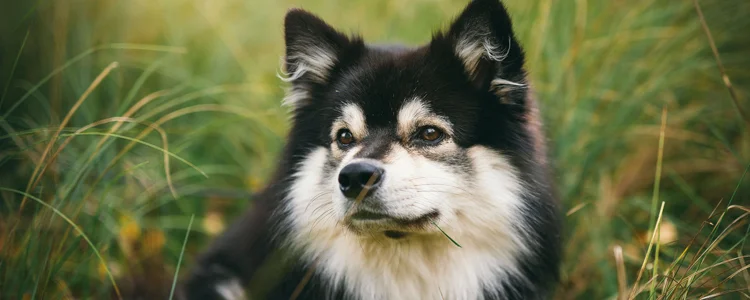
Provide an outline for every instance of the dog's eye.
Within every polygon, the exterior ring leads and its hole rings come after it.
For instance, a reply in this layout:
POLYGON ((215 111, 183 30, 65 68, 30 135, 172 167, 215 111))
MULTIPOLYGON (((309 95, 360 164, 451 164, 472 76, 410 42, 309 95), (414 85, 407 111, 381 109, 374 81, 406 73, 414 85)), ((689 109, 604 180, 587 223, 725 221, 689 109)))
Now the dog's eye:
POLYGON ((337 134, 337 142, 342 146, 347 146, 353 143, 354 142, 354 138, 352 133, 347 129, 341 129, 337 134))
POLYGON ((443 132, 436 128, 431 126, 427 126, 420 129, 419 134, 419 138, 425 141, 432 142, 436 142, 440 141, 443 137, 444 136, 443 132))

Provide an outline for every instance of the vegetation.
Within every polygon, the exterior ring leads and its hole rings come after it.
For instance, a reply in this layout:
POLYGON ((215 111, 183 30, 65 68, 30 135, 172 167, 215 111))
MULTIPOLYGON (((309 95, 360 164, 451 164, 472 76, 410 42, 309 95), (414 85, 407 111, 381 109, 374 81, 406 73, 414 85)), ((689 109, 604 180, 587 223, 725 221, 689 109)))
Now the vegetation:
MULTIPOLYGON (((0 19, 0 299, 100 299, 139 295, 168 299, 175 274, 190 268, 196 253, 240 211, 253 205, 248 193, 261 187, 272 171, 288 128, 288 112, 280 106, 284 84, 276 76, 283 51, 282 18, 287 8, 302 5, 335 25, 359 32, 368 40, 416 44, 428 41, 434 28, 442 26, 463 7, 466 1, 358 1, 138 0, 122 1, 60 0, 52 1, 5 1, 0 19)), ((750 69, 749 1, 735 0, 533 1, 507 0, 520 38, 527 49, 529 71, 542 104, 561 196, 567 209, 565 262, 557 299, 645 299, 750 298, 750 223, 750 179, 745 175, 750 165, 750 124, 742 112, 749 111, 750 69), (726 73, 723 77, 711 46, 714 42, 726 73), (700 5, 705 27, 695 6, 700 5)))

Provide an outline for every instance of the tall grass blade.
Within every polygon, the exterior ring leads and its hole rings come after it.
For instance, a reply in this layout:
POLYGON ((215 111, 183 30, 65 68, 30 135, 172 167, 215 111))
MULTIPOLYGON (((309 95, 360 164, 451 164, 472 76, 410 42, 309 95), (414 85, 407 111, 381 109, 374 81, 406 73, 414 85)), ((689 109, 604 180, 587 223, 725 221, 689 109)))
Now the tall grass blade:
POLYGON ((173 299, 175 289, 177 285, 177 280, 179 276, 179 272, 182 261, 186 247, 190 232, 191 232, 195 214, 192 214, 190 220, 188 224, 187 230, 182 246, 179 257, 177 263, 175 272, 169 296, 169 300, 173 299))
POLYGON ((707 38, 714 57, 717 65, 722 76, 722 79, 726 87, 729 92, 734 105, 741 118, 750 126, 750 120, 739 103, 737 95, 723 64, 715 42, 706 21, 702 10, 698 0, 693 0, 694 5, 704 32, 707 38))
MULTIPOLYGON (((656 168, 654 180, 654 189, 652 197, 652 212, 651 216, 653 217, 656 210, 656 205, 659 199, 659 195, 662 171, 663 163, 664 144, 667 116, 667 111, 666 106, 662 108, 661 124, 656 168)), ((655 297, 658 272, 659 257, 661 241, 661 237, 660 235, 661 231, 660 224, 653 224, 652 228, 656 234, 657 238, 652 277, 652 282, 650 290, 650 296, 655 297)))

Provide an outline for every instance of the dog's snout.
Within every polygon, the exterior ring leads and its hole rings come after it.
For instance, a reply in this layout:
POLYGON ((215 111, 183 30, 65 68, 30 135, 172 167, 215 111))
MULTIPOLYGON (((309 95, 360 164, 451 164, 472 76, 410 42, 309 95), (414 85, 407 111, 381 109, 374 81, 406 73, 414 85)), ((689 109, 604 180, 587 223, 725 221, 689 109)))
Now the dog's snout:
POLYGON ((384 170, 381 168, 371 163, 363 162, 356 162, 346 166, 340 171, 338 179, 339 185, 341 190, 345 196, 351 199, 355 199, 365 188, 370 192, 377 188, 382 181, 384 174, 384 170))

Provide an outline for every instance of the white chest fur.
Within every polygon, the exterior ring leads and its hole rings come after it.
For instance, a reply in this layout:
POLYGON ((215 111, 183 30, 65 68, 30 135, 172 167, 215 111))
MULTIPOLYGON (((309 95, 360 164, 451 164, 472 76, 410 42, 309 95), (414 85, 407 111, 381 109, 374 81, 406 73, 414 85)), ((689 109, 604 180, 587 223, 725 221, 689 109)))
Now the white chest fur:
POLYGON ((513 257, 508 257, 509 253, 488 249, 481 245, 463 243, 460 249, 446 238, 413 238, 407 241, 372 240, 364 243, 356 241, 357 237, 343 235, 334 241, 332 246, 318 256, 317 271, 333 285, 343 284, 350 294, 357 295, 362 299, 482 299, 484 289, 492 290, 506 278, 514 273, 513 257))

